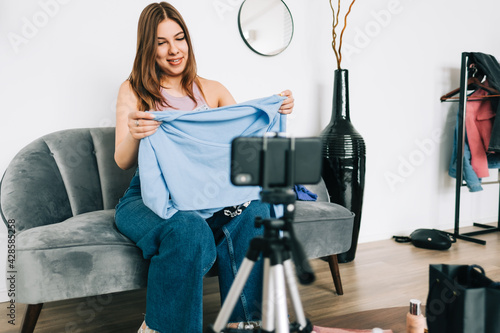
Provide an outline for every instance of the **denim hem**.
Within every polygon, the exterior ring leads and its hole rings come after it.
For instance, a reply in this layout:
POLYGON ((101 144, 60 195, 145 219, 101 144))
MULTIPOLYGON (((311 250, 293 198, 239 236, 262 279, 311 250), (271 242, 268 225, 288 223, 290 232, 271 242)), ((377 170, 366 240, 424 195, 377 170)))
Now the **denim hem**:
MULTIPOLYGON (((481 183, 481 179, 478 178, 477 181, 479 182, 470 181, 472 180, 466 181, 465 176, 463 177, 467 187, 469 190, 469 192, 478 192, 483 190, 481 183)), ((450 168, 449 173, 448 171, 449 176, 456 179, 456 170, 452 168, 450 168)))
POLYGON ((146 315, 144 321, 145 321, 148 328, 152 330, 157 331, 159 333, 164 333, 156 327, 153 326, 155 325, 151 326, 149 325, 147 320, 147 316, 146 315))
POLYGON ((216 257, 211 263, 202 269, 203 276, 208 273, 208 272, 213 266, 216 261, 216 257))
POLYGON ((470 192, 478 192, 483 190, 483 189, 481 185, 474 184, 470 184, 472 185, 467 185, 467 188, 468 186, 470 192))

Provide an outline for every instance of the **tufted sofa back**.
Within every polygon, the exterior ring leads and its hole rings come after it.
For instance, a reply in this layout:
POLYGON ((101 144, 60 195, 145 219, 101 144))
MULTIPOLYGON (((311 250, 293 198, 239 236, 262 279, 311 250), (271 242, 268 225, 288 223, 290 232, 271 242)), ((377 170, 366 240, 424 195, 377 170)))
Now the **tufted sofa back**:
POLYGON ((15 220, 15 229, 19 231, 39 226, 57 223, 86 212, 114 208, 119 199, 127 188, 135 170, 121 170, 114 161, 115 128, 102 128, 72 129, 57 132, 43 136, 23 148, 10 163, 2 179, 0 189, 0 209, 5 223, 10 219, 15 220))

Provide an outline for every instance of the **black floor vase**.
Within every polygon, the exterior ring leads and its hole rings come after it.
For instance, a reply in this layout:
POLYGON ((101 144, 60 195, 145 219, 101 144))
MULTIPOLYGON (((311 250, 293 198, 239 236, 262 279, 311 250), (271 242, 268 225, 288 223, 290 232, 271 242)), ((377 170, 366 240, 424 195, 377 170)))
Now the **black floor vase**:
POLYGON ((338 255, 338 261, 344 263, 354 260, 357 246, 360 227, 365 179, 366 151, 365 143, 362 137, 356 130, 350 120, 348 74, 348 70, 340 69, 334 72, 334 83, 332 113, 331 121, 321 133, 323 144, 323 164, 322 175, 327 187, 331 202, 344 206, 355 214, 351 248, 346 252, 338 255))

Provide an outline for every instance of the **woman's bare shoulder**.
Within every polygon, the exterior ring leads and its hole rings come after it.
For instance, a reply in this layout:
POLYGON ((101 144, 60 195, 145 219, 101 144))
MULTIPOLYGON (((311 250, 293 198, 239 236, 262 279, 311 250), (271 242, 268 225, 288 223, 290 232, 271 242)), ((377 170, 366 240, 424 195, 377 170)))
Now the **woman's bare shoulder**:
POLYGON ((130 81, 127 78, 120 86, 119 91, 119 95, 124 95, 133 94, 133 89, 130 81))
POLYGON ((221 89, 227 90, 226 89, 219 81, 207 79, 206 78, 198 77, 198 80, 200 84, 202 89, 205 91, 217 91, 221 89))
POLYGON ((120 86, 118 94, 117 103, 117 109, 120 107, 125 107, 128 109, 136 109, 138 100, 136 95, 129 80, 125 80, 120 86))
POLYGON ((213 80, 206 79, 201 77, 198 77, 199 82, 205 96, 210 107, 217 107, 234 104, 236 103, 234 99, 226 87, 221 83, 217 81, 213 80))

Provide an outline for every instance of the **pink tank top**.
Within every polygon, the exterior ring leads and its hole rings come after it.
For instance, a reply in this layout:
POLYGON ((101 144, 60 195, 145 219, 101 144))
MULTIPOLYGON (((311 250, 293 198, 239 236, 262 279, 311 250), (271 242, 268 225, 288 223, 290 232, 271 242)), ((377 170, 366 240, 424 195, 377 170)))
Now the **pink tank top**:
POLYGON ((194 96, 197 102, 195 103, 189 96, 177 97, 171 95, 163 88, 161 88, 161 92, 166 99, 168 104, 172 107, 164 107, 160 106, 158 111, 173 110, 183 110, 187 111, 196 110, 202 110, 209 109, 208 105, 203 97, 199 88, 196 83, 193 83, 193 90, 194 96))

